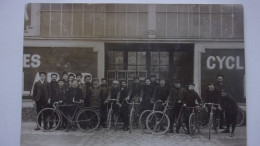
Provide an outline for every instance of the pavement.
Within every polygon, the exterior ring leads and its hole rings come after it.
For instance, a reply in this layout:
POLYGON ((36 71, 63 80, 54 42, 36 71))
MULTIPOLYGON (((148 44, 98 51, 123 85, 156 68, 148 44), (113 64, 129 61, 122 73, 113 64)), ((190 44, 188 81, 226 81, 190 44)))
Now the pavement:
POLYGON ((237 127, 235 133, 235 137, 229 137, 229 134, 217 133, 219 134, 213 133, 210 141, 207 136, 209 132, 205 129, 202 129, 200 133, 198 133, 193 137, 182 132, 178 134, 174 133, 168 133, 161 135, 153 135, 149 133, 146 133, 138 129, 134 129, 131 135, 128 131, 124 131, 119 128, 115 129, 111 129, 109 132, 105 129, 102 128, 89 133, 85 133, 80 131, 71 131, 67 132, 60 130, 58 130, 51 132, 34 131, 36 124, 33 122, 22 122, 21 139, 21 146, 171 146, 175 145, 182 146, 219 146, 246 146, 246 126, 237 127))

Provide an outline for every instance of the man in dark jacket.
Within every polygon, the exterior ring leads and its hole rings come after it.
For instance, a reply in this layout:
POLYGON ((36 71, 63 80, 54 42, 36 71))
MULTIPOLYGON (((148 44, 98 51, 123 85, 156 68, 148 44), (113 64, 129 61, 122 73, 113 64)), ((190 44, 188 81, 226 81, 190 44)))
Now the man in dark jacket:
POLYGON ((157 77, 153 74, 150 76, 151 86, 153 89, 153 90, 159 86, 159 83, 157 83, 156 78, 157 77))
MULTIPOLYGON (((186 90, 183 88, 181 86, 180 80, 175 80, 174 83, 174 87, 171 89, 170 94, 168 100, 168 101, 174 105, 173 110, 171 110, 169 114, 170 116, 170 131, 168 132, 173 133, 173 124, 175 120, 175 118, 178 118, 179 116, 180 111, 182 107, 182 102, 184 95, 185 97, 186 90)), ((176 128, 176 133, 180 132, 179 131, 178 132, 176 128)))
POLYGON ((68 76, 68 72, 66 71, 64 71, 62 75, 62 79, 64 80, 64 84, 65 88, 69 88, 68 76))
POLYGON ((101 122, 105 124, 101 125, 102 126, 105 128, 106 128, 105 122, 107 118, 107 105, 105 104, 105 100, 106 100, 108 96, 108 91, 107 80, 106 78, 102 78, 101 81, 100 90, 101 88, 102 93, 101 98, 101 102, 100 113, 101 117, 102 117, 104 118, 100 120, 102 121, 103 119, 103 122, 101 122))
MULTIPOLYGON (((196 105, 196 100, 201 106, 202 102, 202 101, 200 97, 196 91, 194 91, 195 84, 191 83, 188 85, 188 89, 185 95, 182 100, 183 108, 180 118, 182 115, 183 114, 184 121, 187 128, 188 135, 189 133, 189 117, 191 113, 192 112, 188 109, 184 107, 195 107, 196 105)), ((176 128, 176 131, 180 131, 179 130, 181 126, 181 122, 179 122, 176 128)))
MULTIPOLYGON (((217 76, 217 80, 214 84, 214 88, 218 90, 219 91, 223 89, 226 89, 224 83, 224 76, 222 74, 218 74, 217 76)), ((220 111, 220 124, 219 128, 222 129, 223 129, 224 117, 223 113, 224 112, 220 111)))
MULTIPOLYGON (((220 94, 220 90, 219 90, 215 88, 213 83, 211 83, 208 85, 208 89, 206 91, 205 97, 203 99, 204 103, 210 103, 219 104, 221 105, 222 100, 220 96, 221 96, 220 94)), ((216 117, 215 115, 216 120, 217 119, 220 119, 221 121, 220 116, 220 115, 222 111, 221 107, 217 107, 216 111, 215 112, 216 117)), ((209 112, 210 110, 211 112, 211 107, 209 106, 207 106, 209 112)), ((207 113, 210 114, 210 112, 207 113)))
MULTIPOLYGON (((66 109, 66 114, 71 117, 72 117, 73 113, 73 111, 74 111, 76 107, 74 106, 75 104, 75 102, 83 102, 83 97, 82 90, 78 87, 78 83, 76 79, 73 79, 71 82, 71 86, 68 90, 66 97, 65 102, 67 105, 71 105, 72 106, 67 106, 66 109)), ((66 132, 68 132, 70 128, 71 125, 68 124, 70 124, 68 121, 67 126, 66 132)))
POLYGON ((230 133, 230 137, 234 137, 234 133, 236 125, 238 111, 238 107, 235 101, 234 101, 232 96, 224 90, 222 89, 221 91, 222 103, 221 105, 225 114, 226 120, 227 125, 226 130, 225 130, 220 133, 230 133), (231 134, 230 131, 230 124, 232 128, 231 134))
POLYGON ((153 95, 154 91, 149 78, 146 78, 145 81, 145 86, 144 84, 142 88, 143 92, 142 96, 141 99, 142 97, 142 102, 141 104, 142 110, 141 112, 145 110, 151 110, 152 108, 151 100, 152 100, 153 95))
POLYGON ((162 79, 161 81, 160 79, 160 86, 157 86, 154 91, 153 96, 153 101, 160 100, 162 100, 164 103, 169 97, 170 93, 170 89, 167 85, 166 87, 166 81, 162 79))
MULTIPOLYGON (((49 107, 48 106, 50 102, 50 86, 48 82, 46 80, 46 73, 44 72, 39 72, 40 78, 40 80, 36 82, 35 82, 33 90, 33 99, 35 102, 36 106, 36 110, 37 114, 43 109, 47 107, 49 107)), ((41 127, 41 121, 43 120, 44 128, 44 129, 48 129, 47 124, 46 118, 49 116, 44 114, 42 119, 39 117, 38 122, 41 127)), ((39 130, 39 127, 36 127, 35 130, 39 130)))
MULTIPOLYGON (((142 101, 141 97, 143 97, 143 91, 141 83, 140 85, 139 77, 134 77, 133 79, 134 81, 129 91, 128 95, 129 96, 125 99, 131 102, 133 100, 135 101, 133 102, 139 103, 140 101, 141 99, 142 101)), ((135 109, 138 116, 139 114, 140 116, 141 112, 140 106, 137 106, 136 104, 135 109)))
POLYGON ((129 90, 127 87, 127 82, 124 80, 122 80, 121 83, 120 91, 120 95, 119 102, 121 106, 120 109, 121 109, 120 112, 120 116, 122 117, 124 125, 123 126, 123 130, 128 131, 129 129, 129 108, 128 104, 127 104, 125 99, 127 98, 129 90))
POLYGON ((90 94, 90 90, 89 90, 92 85, 91 78, 91 76, 90 75, 86 75, 84 78, 85 83, 83 85, 83 89, 82 87, 83 91, 82 89, 84 101, 85 108, 86 107, 90 106, 89 105, 89 101, 87 101, 86 97, 89 96, 87 97, 91 96, 88 94, 90 94))
POLYGON ((59 101, 61 99, 58 99, 58 92, 59 86, 57 80, 57 74, 54 73, 52 74, 51 75, 50 90, 51 105, 55 102, 59 101))

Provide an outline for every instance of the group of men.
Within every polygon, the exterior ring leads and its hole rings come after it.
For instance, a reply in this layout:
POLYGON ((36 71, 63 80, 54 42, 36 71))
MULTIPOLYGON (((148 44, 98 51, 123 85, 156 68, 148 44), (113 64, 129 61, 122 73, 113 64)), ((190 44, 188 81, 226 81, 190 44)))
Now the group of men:
MULTIPOLYGON (((234 136, 234 132, 236 124, 237 106, 230 94, 226 92, 223 82, 224 76, 222 75, 217 75, 217 82, 209 84, 204 98, 201 98, 195 90, 194 91, 195 84, 190 83, 185 87, 181 87, 181 80, 174 80, 173 86, 169 86, 166 80, 161 79, 158 83, 153 75, 145 79, 143 84, 140 82, 138 77, 133 77, 133 83, 129 88, 127 85, 127 81, 123 80, 120 81, 116 80, 113 81, 111 86, 108 86, 107 80, 105 78, 101 79, 101 85, 98 79, 94 79, 89 75, 84 76, 84 83, 80 82, 83 77, 81 73, 77 73, 76 76, 67 72, 63 72, 61 79, 57 80, 58 74, 51 74, 51 81, 49 84, 46 80, 46 72, 40 72, 40 80, 34 84, 33 99, 36 103, 36 107, 37 113, 44 108, 48 107, 54 103, 54 102, 61 101, 65 104, 72 104, 76 101, 80 101, 84 102, 84 106, 95 108, 100 112, 101 118, 100 126, 106 127, 107 106, 110 99, 118 99, 115 108, 116 113, 120 115, 124 124, 123 129, 127 132, 129 124, 129 106, 126 101, 136 100, 136 102, 141 101, 140 109, 138 110, 138 114, 145 110, 154 108, 153 107, 152 101, 160 100, 168 102, 173 108, 169 109, 170 125, 169 133, 173 133, 173 124, 180 114, 184 114, 185 123, 188 129, 188 119, 190 111, 184 108, 187 107, 194 107, 203 103, 216 103, 221 105, 220 109, 216 109, 221 117, 225 111, 225 113, 227 128, 223 133, 230 133, 230 124, 232 127, 231 136, 234 136)), ((176 133, 179 133, 180 124, 177 124, 176 129, 176 133)), ((66 132, 71 126, 67 125, 66 132)), ((47 124, 45 124, 44 128, 48 129, 47 124)), ((220 118, 222 125, 223 118, 220 118)), ((39 130, 38 126, 35 130, 39 130)))

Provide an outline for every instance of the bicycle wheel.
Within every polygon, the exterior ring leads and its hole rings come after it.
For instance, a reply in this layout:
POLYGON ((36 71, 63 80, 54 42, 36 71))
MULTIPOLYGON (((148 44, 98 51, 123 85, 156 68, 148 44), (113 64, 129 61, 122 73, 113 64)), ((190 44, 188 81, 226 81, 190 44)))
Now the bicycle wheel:
POLYGON ((113 113, 112 109, 109 109, 109 111, 107 117, 107 130, 109 131, 111 127, 112 119, 112 111, 113 113))
POLYGON ((201 129, 208 127, 209 119, 209 115, 207 111, 205 110, 207 109, 202 109, 200 112, 200 120, 199 118, 200 122, 200 125, 199 125, 201 129))
POLYGON ((130 114, 129 123, 129 133, 133 133, 132 132, 134 121, 134 110, 131 110, 130 114))
POLYGON ((208 124, 208 131, 209 129, 208 137, 210 141, 211 135, 211 130, 213 126, 213 113, 210 113, 210 116, 208 124))
POLYGON ((146 121, 146 125, 149 131, 154 134, 163 134, 168 131, 170 126, 170 122, 169 118, 165 113, 160 111, 155 111, 157 112, 153 112, 149 114, 146 121))
POLYGON ((38 113, 37 118, 37 126, 43 131, 48 132, 56 130, 59 126, 61 122, 61 117, 59 113, 59 112, 52 108, 45 108, 43 109, 38 113))
POLYGON ((187 132, 187 128, 185 124, 185 120, 184 122, 185 118, 184 120, 184 114, 182 114, 181 119, 181 126, 184 132, 187 132))
POLYGON ((196 120, 195 113, 192 113, 189 118, 189 131, 191 136, 194 136, 195 135, 196 127, 196 120))
POLYGON ((245 113, 239 106, 238 109, 237 121, 236 124, 237 122, 236 126, 240 126, 243 125, 243 124, 245 120, 245 113))
POLYGON ((100 123, 100 117, 97 111, 96 111, 92 109, 84 109, 80 111, 79 111, 76 117, 76 122, 77 126, 81 131, 85 132, 89 132, 94 130, 97 129, 100 123))
POLYGON ((142 112, 139 118, 139 128, 145 132, 147 132, 146 121, 146 120, 148 116, 152 111, 150 110, 146 110, 142 112))

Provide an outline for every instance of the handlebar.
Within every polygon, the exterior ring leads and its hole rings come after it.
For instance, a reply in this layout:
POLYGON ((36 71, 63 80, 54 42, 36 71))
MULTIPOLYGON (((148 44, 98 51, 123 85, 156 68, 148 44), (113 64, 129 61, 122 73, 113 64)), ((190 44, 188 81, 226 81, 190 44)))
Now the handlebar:
POLYGON ((158 100, 154 102, 150 102, 153 104, 159 103, 163 103, 163 101, 162 100, 158 100))
POLYGON ((54 108, 56 108, 59 103, 60 102, 54 102, 53 105, 54 108))
POLYGON ((126 103, 129 104, 133 105, 134 104, 141 104, 141 102, 137 103, 138 102, 135 103, 134 101, 130 102, 129 103, 126 99, 126 103))
POLYGON ((206 103, 202 104, 205 106, 208 105, 212 106, 216 106, 220 107, 220 104, 210 103, 206 103))

